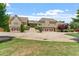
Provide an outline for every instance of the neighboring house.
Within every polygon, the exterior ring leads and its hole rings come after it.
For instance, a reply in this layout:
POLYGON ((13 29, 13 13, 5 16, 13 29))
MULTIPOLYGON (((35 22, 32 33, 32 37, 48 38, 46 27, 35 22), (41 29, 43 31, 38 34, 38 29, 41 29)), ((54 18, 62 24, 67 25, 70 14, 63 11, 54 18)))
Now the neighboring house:
POLYGON ((10 33, 11 32, 20 32, 21 26, 21 24, 27 25, 28 19, 27 17, 18 17, 16 14, 13 18, 11 15, 9 22, 10 33))
POLYGON ((39 20, 39 24, 41 28, 42 26, 42 31, 57 31, 58 21, 55 20, 50 18, 42 18, 39 20))

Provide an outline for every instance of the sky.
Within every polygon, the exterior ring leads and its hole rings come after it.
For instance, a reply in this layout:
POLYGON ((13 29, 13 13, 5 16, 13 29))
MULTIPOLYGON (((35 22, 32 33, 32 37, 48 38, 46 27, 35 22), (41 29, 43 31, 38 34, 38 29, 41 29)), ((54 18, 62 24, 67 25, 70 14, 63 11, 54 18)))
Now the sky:
POLYGON ((7 11, 6 13, 12 15, 12 16, 16 15, 24 17, 28 17, 30 21, 31 20, 41 20, 39 19, 43 17, 48 18, 52 18, 58 21, 66 21, 64 22, 69 23, 73 20, 71 18, 76 16, 76 12, 78 8, 79 10, 79 3, 7 3, 7 9, 6 7, 7 11))

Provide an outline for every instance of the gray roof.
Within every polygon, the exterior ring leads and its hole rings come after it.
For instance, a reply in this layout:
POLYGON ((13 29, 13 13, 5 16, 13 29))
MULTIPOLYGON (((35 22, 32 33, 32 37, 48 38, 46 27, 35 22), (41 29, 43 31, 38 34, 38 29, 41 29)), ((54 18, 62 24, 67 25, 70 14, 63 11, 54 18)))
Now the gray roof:
POLYGON ((28 18, 29 17, 19 17, 22 22, 27 22, 28 18))
POLYGON ((45 20, 49 21, 52 21, 57 22, 57 21, 51 18, 42 18, 38 21, 47 21, 45 20))

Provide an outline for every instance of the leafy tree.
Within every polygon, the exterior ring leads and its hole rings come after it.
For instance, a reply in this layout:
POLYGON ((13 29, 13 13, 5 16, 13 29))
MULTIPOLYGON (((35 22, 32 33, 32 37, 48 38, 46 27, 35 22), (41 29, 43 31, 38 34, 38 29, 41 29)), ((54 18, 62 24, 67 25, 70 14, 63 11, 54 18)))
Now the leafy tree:
POLYGON ((3 28, 5 32, 6 31, 9 31, 9 22, 8 24, 9 19, 9 15, 6 14, 6 4, 2 3, 0 3, 0 28, 3 28))
POLYGON ((58 28, 61 32, 65 31, 63 30, 68 28, 68 24, 60 24, 59 23, 58 28))
POLYGON ((70 25, 72 29, 78 29, 79 27, 79 23, 77 22, 72 22, 70 25))
POLYGON ((74 29, 78 29, 79 27, 79 9, 78 9, 76 14, 76 18, 72 18, 72 22, 70 24, 71 28, 74 29))

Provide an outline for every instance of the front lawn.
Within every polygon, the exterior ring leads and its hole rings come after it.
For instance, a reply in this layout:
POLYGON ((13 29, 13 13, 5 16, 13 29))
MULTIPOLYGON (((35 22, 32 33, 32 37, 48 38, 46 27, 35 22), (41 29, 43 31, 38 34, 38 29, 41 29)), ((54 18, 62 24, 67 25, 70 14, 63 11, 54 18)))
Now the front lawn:
POLYGON ((70 55, 68 56, 75 55, 79 55, 79 43, 73 42, 54 42, 50 41, 52 42, 46 41, 40 41, 30 40, 26 39, 28 40, 23 39, 13 38, 13 40, 8 41, 0 43, 0 55, 10 55, 8 56, 13 55, 19 55, 17 56, 21 55, 28 56, 26 55, 33 56, 39 56, 37 55, 44 56, 49 56, 47 55, 52 56, 66 56, 70 55))
POLYGON ((66 35, 68 35, 76 37, 79 37, 79 33, 73 33, 69 34, 66 35))

